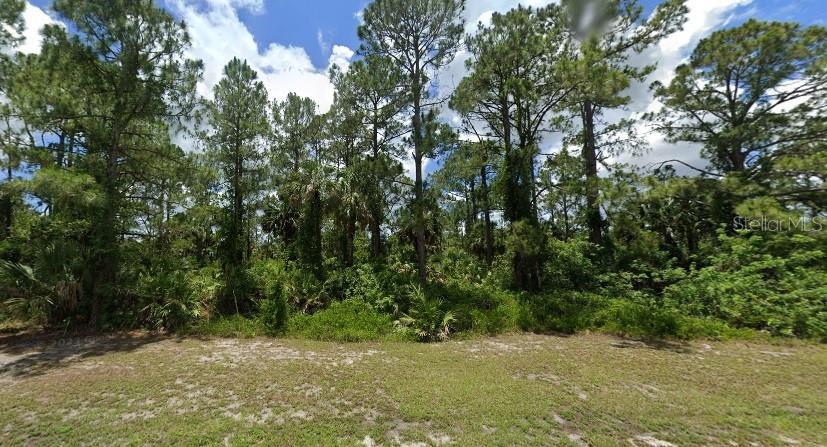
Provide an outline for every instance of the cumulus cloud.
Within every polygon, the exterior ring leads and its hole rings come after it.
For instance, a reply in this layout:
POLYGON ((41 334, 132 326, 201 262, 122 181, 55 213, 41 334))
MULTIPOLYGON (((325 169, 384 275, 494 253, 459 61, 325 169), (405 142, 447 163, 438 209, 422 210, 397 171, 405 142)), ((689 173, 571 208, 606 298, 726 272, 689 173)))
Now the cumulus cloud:
MULTIPOLYGON (((641 66, 657 63, 657 68, 646 82, 633 85, 624 93, 630 97, 629 106, 622 110, 611 110, 606 113, 606 119, 613 122, 623 118, 640 116, 645 112, 658 110, 661 106, 653 97, 648 85, 654 81, 669 82, 674 75, 674 69, 687 58, 699 40, 739 17, 738 9, 750 4, 752 0, 687 0, 687 6, 689 10, 683 30, 676 32, 643 53, 630 58, 632 63, 641 66)), ((700 166, 704 164, 700 157, 698 145, 688 144, 673 144, 665 142, 662 136, 641 125, 638 130, 648 141, 651 151, 638 157, 625 156, 616 161, 632 163, 643 166, 670 159, 678 158, 688 163, 700 166)), ((494 12, 503 13, 519 5, 541 7, 554 2, 549 0, 470 0, 464 13, 466 33, 476 32, 479 24, 488 25, 494 12)), ((440 95, 449 95, 467 72, 465 62, 470 56, 467 51, 460 51, 452 62, 441 71, 436 78, 440 95)), ((547 135, 542 145, 543 153, 558 150, 561 144, 559 136, 547 135)), ((441 114, 441 119, 453 124, 459 124, 459 120, 455 113, 445 108, 441 114)), ((683 173, 683 168, 675 167, 683 173)))
MULTIPOLYGON (((258 72, 272 99, 283 99, 291 92, 312 98, 323 112, 329 109, 333 99, 333 87, 328 78, 327 67, 315 67, 304 48, 273 43, 259 43, 239 17, 238 12, 243 9, 256 13, 264 13, 263 0, 207 0, 199 3, 189 0, 166 0, 166 5, 187 23, 192 42, 188 57, 200 59, 204 62, 204 79, 198 87, 200 95, 211 98, 213 86, 221 79, 223 67, 234 56, 244 59, 258 72)), ((354 53, 346 47, 334 44, 330 61, 346 68, 354 53)))
MULTIPOLYGON (((164 0, 168 8, 187 22, 193 45, 186 56, 204 61, 204 78, 197 88, 202 96, 211 97, 213 87, 221 78, 224 65, 235 55, 245 60, 258 72, 272 99, 283 99, 290 91, 314 99, 319 105, 320 111, 327 111, 332 103, 334 89, 328 78, 328 69, 335 64, 346 70, 354 56, 354 50, 327 41, 321 29, 317 36, 320 48, 330 53, 327 67, 315 67, 304 48, 273 43, 259 42, 239 18, 239 10, 260 15, 266 13, 264 0, 164 0)), ((734 19, 739 8, 748 5, 752 0, 688 0, 689 15, 683 30, 668 37, 633 60, 637 65, 657 62, 658 67, 646 83, 632 86, 627 93, 632 99, 627 109, 608 112, 607 118, 613 120, 659 109, 660 105, 652 97, 647 85, 653 81, 669 82, 674 74, 674 68, 686 58, 700 39, 734 19)), ((519 4, 536 7, 548 5, 552 0, 469 0, 463 14, 466 22, 466 32, 475 32, 479 23, 488 24, 494 12, 504 13, 519 4)), ((684 144, 678 145, 666 143, 659 134, 648 132, 647 137, 652 150, 642 157, 632 159, 628 157, 618 160, 645 165, 672 158, 679 158, 690 163, 702 164, 696 146, 684 144)), ((47 23, 58 23, 40 8, 28 3, 23 17, 26 23, 25 40, 18 49, 29 53, 38 51, 41 43, 40 29, 47 23)), ((460 51, 451 63, 442 69, 435 78, 439 95, 449 95, 467 72, 465 61, 471 56, 465 51, 460 51)), ((458 124, 458 117, 444 106, 440 117, 451 124, 458 124)), ((559 139, 548 136, 543 152, 559 148, 559 139)), ((409 174, 413 174, 413 163, 409 160, 404 164, 409 174)), ((362 10, 354 15, 361 20, 362 10)))
MULTIPOLYGON (((40 51, 41 44, 43 39, 41 32, 44 26, 50 24, 61 24, 41 9, 27 2, 22 15, 24 27, 22 31, 22 41, 18 44, 16 48, 0 47, 0 52, 7 54, 11 54, 17 51, 27 54, 36 53, 40 51)), ((11 129, 18 131, 22 130, 23 126, 22 122, 15 118, 10 120, 9 124, 11 129)), ((6 104, 8 100, 4 93, 0 92, 0 104, 6 104)), ((5 122, 0 125, 0 130, 7 130, 5 122)))
POLYGON ((331 67, 335 65, 345 71, 349 68, 350 63, 355 53, 354 51, 349 48, 345 46, 339 45, 334 45, 332 49, 331 54, 328 61, 328 66, 331 67))
MULTIPOLYGON (((607 114, 607 118, 614 120, 626 117, 638 117, 644 113, 660 110, 662 104, 655 100, 649 88, 651 82, 657 81, 667 84, 674 76, 674 69, 687 60, 692 51, 700 40, 716 30, 725 26, 738 17, 738 9, 751 3, 751 0, 687 0, 688 11, 687 20, 682 30, 674 33, 646 51, 630 60, 640 66, 656 63, 658 67, 645 83, 634 84, 627 92, 631 100, 627 110, 617 110, 607 114)), ((652 150, 640 157, 623 156, 617 161, 633 163, 643 166, 649 166, 669 159, 679 159, 694 166, 703 167, 706 163, 700 156, 700 148, 698 144, 683 143, 675 144, 666 142, 663 136, 642 125, 637 130, 645 136, 652 150)), ((687 168, 677 165, 675 170, 685 175, 693 172, 687 168)))
POLYGON ((60 24, 42 9, 27 2, 22 15, 24 26, 22 34, 23 39, 15 50, 27 54, 40 52, 42 40, 41 30, 48 24, 60 24))

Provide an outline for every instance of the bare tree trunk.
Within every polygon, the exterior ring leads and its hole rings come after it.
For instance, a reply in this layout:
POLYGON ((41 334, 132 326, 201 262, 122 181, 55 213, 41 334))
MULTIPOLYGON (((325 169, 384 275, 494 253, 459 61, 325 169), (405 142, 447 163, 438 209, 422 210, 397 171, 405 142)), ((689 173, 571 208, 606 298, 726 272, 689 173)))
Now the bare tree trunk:
POLYGON ((600 212, 599 195, 599 188, 597 172, 597 162, 596 145, 594 129, 594 122, 595 106, 589 101, 585 101, 581 107, 581 116, 583 127, 583 141, 582 156, 586 178, 586 218, 589 231, 589 241, 594 244, 603 246, 603 220, 600 212))
POLYGON ((427 281, 427 265, 425 241, 424 190, 424 186, 422 169, 423 153, 421 105, 421 81, 422 75, 418 72, 414 74, 413 97, 413 115, 412 124, 414 148, 415 176, 415 183, 414 187, 415 199, 414 212, 415 210, 415 226, 414 231, 416 248, 418 277, 420 285, 426 285, 427 281))
MULTIPOLYGON (((7 236, 10 232, 13 221, 13 211, 12 198, 8 191, 5 191, 0 198, 0 218, 2 218, 2 222, 0 222, 0 235, 7 236)), ((7 182, 11 182, 13 175, 13 171, 10 162, 7 168, 7 182)))
POLYGON ((355 220, 355 215, 352 211, 348 211, 346 216, 347 220, 346 226, 345 243, 344 264, 347 268, 354 264, 354 242, 356 229, 355 220))
POLYGON ((372 213, 369 226, 371 235, 371 247, 374 260, 377 260, 381 259, 382 253, 381 229, 380 224, 380 217, 377 216, 377 213, 372 213))
POLYGON ((490 212, 489 191, 487 181, 487 174, 485 166, 484 164, 480 170, 482 194, 482 203, 484 215, 484 227, 485 249, 485 255, 487 264, 490 265, 493 261, 493 237, 491 223, 490 212))

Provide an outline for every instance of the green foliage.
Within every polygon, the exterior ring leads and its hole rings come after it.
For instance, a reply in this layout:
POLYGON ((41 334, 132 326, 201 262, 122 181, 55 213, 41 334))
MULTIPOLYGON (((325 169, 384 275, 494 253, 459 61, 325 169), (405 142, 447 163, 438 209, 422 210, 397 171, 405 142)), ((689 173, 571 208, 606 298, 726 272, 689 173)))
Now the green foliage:
POLYGON ((734 328, 719 319, 694 317, 683 314, 678 309, 658 305, 650 299, 634 301, 627 299, 611 299, 599 294, 575 292, 552 295, 542 295, 526 297, 521 303, 519 324, 522 329, 535 332, 572 333, 588 330, 603 331, 625 336, 652 338, 673 338, 684 339, 707 338, 755 338, 754 332, 734 328))
POLYGON ((22 16, 26 3, 22 0, 0 0, 0 47, 5 47, 8 45, 18 43, 24 25, 22 16))
POLYGON ((392 294, 388 292, 384 280, 373 266, 369 264, 361 264, 342 271, 341 297, 345 300, 359 300, 368 303, 375 309, 381 312, 387 313, 392 315, 398 311, 398 306, 392 294))
POLYGON ((219 295, 219 300, 217 310, 225 314, 234 313, 249 313, 251 303, 250 298, 253 297, 256 289, 248 270, 243 266, 225 264, 222 271, 223 286, 219 295))
POLYGON ((33 320, 44 324, 50 315, 54 302, 53 292, 49 290, 48 286, 41 281, 30 266, 0 259, 0 308, 3 314, 25 321, 33 320))
MULTIPOLYGON (((825 27, 751 20, 705 37, 668 85, 653 86, 666 108, 654 116, 668 141, 700 142, 709 171, 669 159, 650 172, 609 162, 623 153, 637 155, 644 145, 631 120, 609 122, 610 112, 629 104, 627 92, 656 69, 630 60, 683 26, 687 10, 684 0, 665 0, 649 11, 634 0, 584 2, 565 0, 542 8, 520 7, 494 15, 469 36, 463 36, 465 0, 374 0, 364 10, 359 58, 348 69, 332 66, 333 104, 324 114, 311 98, 292 93, 272 104, 257 72, 245 61, 232 57, 208 100, 196 95, 201 62, 187 60, 189 40, 185 24, 151 1, 56 0, 52 8, 66 26, 45 26, 40 54, 0 54, 0 161, 0 314, 47 325, 82 325, 102 329, 142 327, 241 336, 284 334, 343 341, 404 337, 426 341, 443 340, 456 333, 495 334, 516 329, 571 333, 589 329, 645 337, 729 337, 759 333, 827 338, 827 242, 821 229, 827 204, 825 159, 825 27), (465 42, 468 70, 447 104, 460 114, 459 129, 441 118, 435 73, 448 64, 465 42), (780 231, 738 232, 746 219, 788 222, 780 231), (172 141, 192 136, 205 150, 189 155, 172 141), (556 154, 540 154, 550 134, 563 143, 556 154), (412 149, 414 174, 408 178, 400 160, 412 149), (428 158, 439 159, 437 173, 423 172, 428 158), (672 163, 693 169, 697 176, 679 176, 672 163), (802 217, 815 228, 800 228, 802 217)), ((24 1, 0 0, 0 46, 14 47, 24 1)))
POLYGON ((144 307, 141 312, 150 327, 158 329, 164 328, 172 330, 178 329, 205 314, 197 295, 190 288, 190 283, 185 272, 178 270, 167 271, 160 270, 141 277, 138 283, 138 291, 150 300, 150 304, 144 307))
POLYGON ((253 217, 251 202, 257 199, 261 189, 262 180, 261 176, 262 162, 259 146, 269 131, 269 123, 267 117, 267 92, 262 82, 257 79, 257 73, 244 61, 234 57, 224 68, 224 75, 213 90, 214 101, 207 102, 207 113, 211 130, 202 133, 201 138, 208 146, 208 155, 221 172, 221 183, 225 188, 225 197, 223 201, 223 214, 220 220, 220 234, 219 254, 225 277, 225 283, 220 310, 224 312, 245 311, 249 308, 250 284, 245 272, 251 249, 249 242, 251 227, 250 221, 253 217))
POLYGON ((436 278, 447 279, 458 281, 464 281, 470 283, 478 282, 483 278, 486 273, 484 267, 476 257, 466 251, 456 247, 447 247, 438 254, 431 258, 433 272, 436 278))
POLYGON ((283 329, 288 319, 288 304, 280 293, 275 296, 269 296, 261 301, 259 303, 258 315, 263 325, 269 329, 272 333, 278 333, 283 329))
POLYGON ((416 285, 411 285, 408 296, 410 303, 409 309, 399 320, 400 325, 409 330, 421 341, 442 341, 447 339, 451 333, 456 320, 453 311, 445 309, 445 304, 442 299, 428 296, 422 288, 416 285))
POLYGON ((319 280, 314 271, 312 271, 302 268, 300 264, 291 263, 289 268, 286 273, 283 291, 288 302, 295 308, 303 312, 309 312, 324 306, 329 299, 324 287, 324 283, 319 280))
POLYGON ((677 67, 675 76, 668 86, 656 85, 655 93, 666 106, 657 116, 670 141, 689 141, 703 144, 702 154, 718 169, 724 172, 761 171, 764 176, 774 160, 786 153, 800 155, 807 143, 823 140, 825 136, 823 121, 814 110, 823 110, 824 96, 827 92, 826 75, 822 56, 827 46, 827 28, 817 25, 803 29, 798 23, 766 22, 751 19, 737 27, 717 31, 699 42, 688 62, 677 67), (793 87, 781 94, 777 91, 794 83, 793 87), (822 121, 820 126, 811 124, 822 121))
MULTIPOLYGON (((427 296, 435 297, 443 309, 450 311, 453 320, 450 326, 450 330, 456 332, 466 331, 471 333, 492 335, 516 330, 519 313, 519 298, 517 293, 501 289, 492 283, 490 278, 469 280, 464 276, 448 278, 441 282, 432 282, 424 291, 427 296)), ((412 307, 428 307, 417 303, 419 293, 413 293, 409 290, 407 297, 410 302, 404 303, 412 307)))
POLYGON ((288 336, 297 336, 326 341, 349 342, 371 341, 385 339, 392 337, 400 338, 402 335, 394 335, 394 325, 390 316, 378 312, 369 304, 356 298, 344 301, 332 303, 329 307, 311 315, 303 314, 294 314, 288 322, 287 331, 288 336))
POLYGON ((203 310, 202 317, 211 317, 214 313, 217 302, 223 287, 221 274, 221 270, 216 265, 209 265, 199 269, 188 272, 187 276, 190 292, 203 310))
POLYGON ((549 239, 547 248, 548 256, 544 266, 544 278, 546 288, 554 290, 587 290, 596 287, 598 280, 599 266, 595 265, 590 255, 593 250, 591 243, 579 238, 567 240, 549 239))
POLYGON ((180 331, 181 333, 205 336, 224 337, 249 338, 269 335, 273 332, 259 319, 246 317, 238 314, 226 316, 220 315, 210 319, 198 321, 194 325, 187 327, 180 331))
POLYGON ((624 300, 611 300, 608 304, 594 315, 592 324, 607 331, 624 335, 656 337, 676 336, 678 332, 680 315, 672 309, 664 309, 624 300))
POLYGON ((287 277, 284 263, 278 260, 258 260, 252 263, 248 273, 255 288, 258 301, 257 317, 261 322, 271 333, 275 334, 282 331, 287 321, 290 307, 285 293, 285 281, 287 277))
POLYGON ((592 328, 595 314, 606 306, 607 300, 601 296, 590 293, 573 292, 550 295, 537 295, 525 296, 521 301, 519 325, 522 329, 535 332, 545 332, 570 333, 592 328))
POLYGON ((744 232, 735 236, 720 235, 721 248, 711 259, 711 265, 692 271, 687 278, 667 288, 663 294, 669 304, 691 315, 718 318, 735 326, 765 330, 781 335, 824 338, 827 334, 827 256, 814 237, 800 234, 759 235, 744 232))

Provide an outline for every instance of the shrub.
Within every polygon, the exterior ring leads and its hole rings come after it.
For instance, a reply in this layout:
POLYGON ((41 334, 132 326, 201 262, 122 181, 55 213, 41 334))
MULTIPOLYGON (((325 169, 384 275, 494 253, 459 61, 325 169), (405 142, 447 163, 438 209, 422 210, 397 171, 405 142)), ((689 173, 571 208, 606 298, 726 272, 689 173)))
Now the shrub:
POLYGON ((297 314, 288 320, 287 331, 288 335, 325 341, 354 342, 378 340, 392 337, 394 329, 393 321, 390 316, 378 312, 369 304, 360 300, 353 299, 344 301, 332 303, 327 309, 321 310, 311 315, 303 314, 297 314))
POLYGON ((571 239, 566 241, 553 238, 548 239, 548 258, 544 265, 544 277, 547 283, 547 287, 554 290, 583 290, 594 286, 596 282, 595 272, 599 271, 590 258, 590 251, 594 250, 590 243, 581 239, 571 239))
POLYGON ((680 324, 680 317, 676 312, 669 309, 660 309, 624 300, 611 300, 609 304, 594 315, 593 325, 607 331, 623 335, 655 337, 678 336, 680 324))
POLYGON ((147 324, 156 329, 177 329, 189 323, 204 314, 203 307, 190 287, 186 272, 178 270, 168 271, 158 269, 141 276, 138 283, 138 290, 140 294, 148 299, 149 303, 141 311, 147 324))
POLYGON ((536 295, 523 297, 520 306, 519 326, 525 330, 537 332, 549 332, 572 333, 592 327, 595 314, 606 306, 607 300, 599 295, 582 292, 562 292, 554 295, 536 295))
POLYGON ((249 275, 251 280, 259 293, 260 297, 269 297, 283 294, 284 284, 287 276, 285 263, 280 260, 271 259, 265 260, 257 260, 251 263, 249 270, 249 275))
POLYGON ((283 290, 285 298, 291 306, 304 312, 311 312, 324 306, 330 300, 325 291, 323 283, 316 277, 315 273, 302 267, 299 263, 287 263, 283 286, 283 290))
POLYGON ((421 341, 439 341, 446 340, 452 331, 455 320, 453 312, 444 308, 444 300, 428 296, 419 286, 411 286, 409 290, 410 308, 399 320, 399 324, 410 331, 421 341))
POLYGON ((386 291, 382 280, 377 272, 371 265, 364 264, 344 269, 335 279, 331 278, 326 284, 326 290, 331 283, 336 283, 336 287, 340 291, 337 295, 343 300, 360 300, 369 304, 380 312, 393 313, 399 310, 392 295, 386 291))
POLYGON ((202 316, 208 318, 214 313, 219 295, 222 290, 221 273, 220 269, 214 265, 209 265, 200 269, 188 272, 187 276, 187 280, 193 300, 198 303, 202 311, 202 316))
POLYGON ((46 322, 54 305, 53 293, 46 284, 39 280, 34 270, 29 266, 0 259, 0 310, 9 315, 22 320, 30 320, 41 323, 46 322))
POLYGON ((788 235, 762 236, 746 233, 734 236, 720 235, 721 249, 711 260, 711 265, 690 272, 688 277, 665 289, 664 296, 666 303, 693 316, 720 319, 733 326, 765 330, 777 335, 827 338, 827 254, 819 249, 816 239, 803 235, 788 235))
POLYGON ((459 280, 453 280, 443 284, 434 283, 426 290, 429 295, 441 297, 445 308, 451 310, 454 320, 452 326, 455 331, 468 331, 492 335, 516 329, 519 312, 518 298, 516 293, 498 289, 486 284, 473 284, 459 280))
POLYGON ((220 316, 206 320, 202 320, 193 325, 183 329, 182 332, 186 334, 190 334, 220 337, 227 337, 250 338, 269 334, 270 330, 266 327, 260 319, 250 318, 237 314, 228 316, 220 316))
POLYGON ((248 270, 234 265, 228 265, 223 270, 223 287, 219 295, 218 307, 221 312, 225 314, 236 313, 248 313, 251 305, 255 289, 255 285, 248 270))
POLYGON ((253 263, 249 270, 250 277, 255 286, 258 297, 258 318, 263 326, 272 334, 280 332, 284 327, 288 318, 289 307, 284 292, 285 265, 279 260, 262 260, 253 263))
POLYGON ((272 333, 277 333, 283 329, 288 319, 288 306, 286 301, 280 293, 278 294, 259 301, 259 318, 264 326, 272 333))
POLYGON ((457 247, 448 246, 441 252, 436 254, 429 260, 434 277, 448 279, 468 281, 479 281, 483 274, 483 264, 478 257, 476 257, 464 250, 457 247))

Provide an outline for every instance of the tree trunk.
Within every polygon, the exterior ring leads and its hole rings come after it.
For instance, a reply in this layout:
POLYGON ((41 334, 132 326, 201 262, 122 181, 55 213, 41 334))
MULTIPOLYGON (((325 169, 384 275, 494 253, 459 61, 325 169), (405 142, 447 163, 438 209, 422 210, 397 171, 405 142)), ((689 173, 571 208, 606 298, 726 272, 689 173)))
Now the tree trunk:
POLYGON ((585 101, 581 107, 581 116, 583 128, 583 141, 582 156, 586 179, 585 190, 586 188, 586 218, 589 231, 589 241, 594 244, 602 246, 604 242, 603 239, 603 222, 600 211, 599 196, 599 188, 597 172, 597 163, 596 144, 594 130, 594 120, 595 106, 589 101, 585 101))
POLYGON ((413 114, 412 123, 414 150, 415 174, 415 183, 414 187, 415 199, 414 209, 415 215, 415 226, 414 231, 417 260, 418 277, 420 285, 424 286, 427 282, 427 265, 425 241, 424 190, 423 175, 422 171, 423 151, 421 109, 421 73, 414 73, 413 96, 413 114))
POLYGON ((241 245, 246 241, 246 237, 243 225, 243 193, 241 189, 243 170, 243 161, 241 155, 240 142, 236 145, 234 165, 234 177, 233 181, 234 185, 233 198, 233 226, 234 233, 231 239, 233 244, 232 251, 232 259, 234 263, 243 264, 246 257, 246 249, 241 245))
POLYGON ((382 248, 380 218, 377 214, 379 213, 371 213, 371 217, 370 222, 371 243, 372 253, 375 261, 381 259, 382 255, 382 248))
POLYGON ((489 192, 487 181, 487 174, 485 165, 483 165, 480 170, 481 184, 481 196, 484 215, 484 228, 485 250, 486 263, 490 266, 493 261, 493 238, 490 215, 489 192))
POLYGON ((117 252, 117 216, 119 208, 119 201, 117 188, 118 172, 117 147, 119 139, 116 131, 106 158, 106 168, 103 181, 105 198, 103 211, 100 218, 96 220, 93 236, 93 267, 91 283, 89 322, 90 327, 99 327, 103 304, 113 296, 113 288, 115 284, 118 265, 117 252))
MULTIPOLYGON (((5 237, 9 235, 13 220, 13 213, 12 198, 9 191, 3 191, 0 200, 0 218, 2 218, 2 222, 0 222, 0 235, 5 237)), ((7 182, 11 182, 13 174, 11 164, 11 163, 7 167, 7 182)))
POLYGON ((374 190, 375 196, 373 197, 369 206, 370 210, 370 220, 369 225, 371 236, 371 250, 375 261, 381 260, 382 255, 381 226, 383 218, 381 198, 380 200, 382 187, 380 183, 379 166, 379 156, 380 152, 378 134, 378 123, 376 117, 378 113, 378 105, 374 102, 372 128, 372 164, 371 168, 373 177, 371 186, 374 190))
POLYGON ((347 220, 346 227, 345 242, 344 263, 345 267, 351 267, 354 263, 354 243, 356 228, 355 220, 355 215, 352 211, 348 211, 346 216, 347 220))

